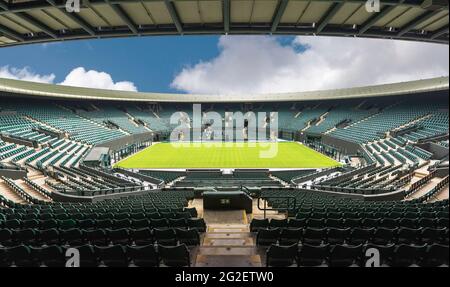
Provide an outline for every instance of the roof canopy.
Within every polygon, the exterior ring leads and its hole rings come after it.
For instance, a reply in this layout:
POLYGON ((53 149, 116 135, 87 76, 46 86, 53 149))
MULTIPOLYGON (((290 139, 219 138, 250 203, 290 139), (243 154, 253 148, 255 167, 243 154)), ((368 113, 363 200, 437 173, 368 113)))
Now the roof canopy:
POLYGON ((79 39, 122 37, 127 36, 158 35, 223 34, 276 34, 346 36, 397 39, 433 42, 449 44, 449 23, 448 0, 380 0, 380 12, 369 12, 366 8, 366 0, 194 0, 81 0, 81 8, 79 12, 68 12, 66 8, 66 0, 0 0, 0 47, 23 44, 79 39))
POLYGON ((6 79, 0 79, 0 99, 4 96, 27 96, 35 98, 71 99, 76 100, 101 100, 124 101, 159 102, 198 103, 219 103, 258 102, 282 102, 305 101, 359 98, 401 95, 445 90, 449 90, 449 77, 440 77, 431 79, 389 84, 371 86, 307 92, 287 93, 257 94, 235 95, 206 95, 184 94, 145 93, 118 91, 74 87, 30 82, 6 79))

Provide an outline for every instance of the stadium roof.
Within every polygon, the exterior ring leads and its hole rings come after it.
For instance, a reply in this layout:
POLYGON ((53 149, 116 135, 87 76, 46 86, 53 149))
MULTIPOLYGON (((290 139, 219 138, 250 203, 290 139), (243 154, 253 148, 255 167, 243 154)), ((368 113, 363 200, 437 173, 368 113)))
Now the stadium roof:
POLYGON ((242 102, 305 101, 318 100, 339 99, 358 98, 399 95, 445 90, 449 90, 449 77, 441 77, 436 78, 389 84, 350 88, 307 92, 287 93, 258 94, 234 95, 205 95, 183 94, 153 93, 144 93, 108 90, 74 87, 30 82, 7 79, 0 79, 0 100, 2 96, 28 96, 36 98, 52 98, 56 99, 93 100, 131 101, 154 102, 168 102, 203 103, 242 102))
POLYGON ((95 148, 91 149, 84 159, 84 161, 88 162, 92 161, 96 162, 100 162, 105 156, 106 155, 108 155, 110 151, 110 148, 106 147, 93 147, 95 148))
POLYGON ((345 36, 398 39, 443 43, 449 44, 449 21, 448 0, 380 0, 380 11, 371 13, 366 10, 366 0, 194 0, 81 0, 81 8, 79 12, 68 12, 65 5, 68 0, 0 0, 0 47, 23 44, 79 39, 155 35, 227 34, 276 34, 345 36))

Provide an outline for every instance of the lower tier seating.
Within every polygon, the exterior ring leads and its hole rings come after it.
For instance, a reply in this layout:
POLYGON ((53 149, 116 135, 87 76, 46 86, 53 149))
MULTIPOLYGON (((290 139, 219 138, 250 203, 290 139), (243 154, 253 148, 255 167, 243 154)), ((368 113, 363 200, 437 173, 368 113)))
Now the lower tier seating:
MULTIPOLYGON (((188 248, 185 244, 174 246, 165 246, 159 245, 155 246, 150 244, 145 246, 114 245, 103 247, 88 245, 75 246, 80 255, 80 267, 126 267, 130 266, 139 267, 157 267, 161 265, 169 267, 187 267, 191 266, 190 252, 188 248)), ((20 267, 65 267, 67 263, 66 254, 66 248, 55 245, 41 247, 37 248, 25 245, 21 245, 16 247, 6 248, 0 248, 0 267, 7 267, 11 266, 20 267)))
POLYGON ((404 267, 415 266, 430 267, 449 266, 449 249, 448 245, 435 244, 427 245, 396 244, 376 245, 378 244, 354 245, 341 244, 333 245, 327 244, 317 245, 304 244, 300 246, 295 244, 290 246, 271 245, 267 252, 266 266, 279 267, 301 266, 306 267, 322 267, 327 266, 332 267, 381 266, 404 267), (368 260, 372 254, 374 248, 380 255, 378 264, 368 260))

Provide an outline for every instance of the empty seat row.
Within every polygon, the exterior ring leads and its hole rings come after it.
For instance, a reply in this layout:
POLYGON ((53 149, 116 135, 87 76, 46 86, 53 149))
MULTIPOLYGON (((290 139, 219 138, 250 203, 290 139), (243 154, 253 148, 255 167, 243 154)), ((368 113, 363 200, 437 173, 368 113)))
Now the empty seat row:
POLYGON ((170 228, 168 227, 177 228, 196 228, 202 232, 206 232, 206 224, 203 219, 189 218, 191 219, 153 219, 149 220, 147 219, 131 220, 127 219, 117 220, 111 220, 107 219, 101 220, 91 220, 93 219, 77 220, 70 219, 64 220, 56 220, 52 219, 46 220, 37 220, 35 219, 25 220, 9 219, 11 220, 0 221, 0 228, 4 228, 18 230, 31 228, 42 229, 49 229, 53 228, 66 229, 76 228, 87 229, 102 229, 140 228, 170 228))
POLYGON ((191 217, 197 217, 198 215, 195 208, 178 208, 174 209, 168 208, 161 208, 149 207, 146 202, 142 202, 139 205, 126 207, 112 206, 97 206, 94 208, 87 204, 83 207, 78 206, 76 207, 67 208, 55 206, 55 203, 44 205, 32 205, 20 206, 21 208, 16 208, 0 209, 0 215, 15 215, 19 218, 26 216, 34 216, 38 217, 43 216, 47 217, 43 219, 48 219, 49 217, 59 219, 68 219, 58 217, 70 217, 68 218, 81 217, 76 219, 90 218, 95 219, 108 216, 108 219, 113 219, 134 218, 139 219, 144 217, 155 218, 171 217, 172 218, 185 218, 189 213, 191 217))
POLYGON ((261 229, 274 228, 304 228, 308 227, 315 228, 351 228, 360 227, 364 228, 379 227, 394 228, 398 227, 417 228, 423 228, 427 227, 434 228, 449 228, 449 218, 431 219, 430 218, 414 219, 405 218, 401 219, 383 218, 384 219, 376 218, 369 218, 363 219, 357 218, 343 219, 339 218, 335 219, 301 219, 279 220, 259 220, 255 219, 251 222, 250 227, 251 232, 256 232, 261 229))
POLYGON ((186 245, 182 244, 177 246, 156 246, 152 245, 142 246, 132 246, 116 245, 105 247, 101 247, 89 245, 85 245, 75 248, 79 253, 79 262, 69 261, 66 255, 67 250, 60 246, 53 245, 39 248, 23 245, 10 248, 0 248, 0 267, 8 267, 12 266, 21 267, 63 267, 67 266, 82 267, 96 267, 100 266, 113 267, 126 267, 130 266, 145 267, 157 267, 161 265, 172 267, 188 267, 191 265, 190 252, 186 245))
POLYGON ((175 213, 169 212, 160 212, 162 213, 155 212, 145 213, 141 212, 131 213, 115 213, 111 212, 97 213, 72 213, 63 211, 59 213, 17 213, 0 214, 0 220, 23 219, 27 220, 32 219, 37 219, 46 220, 50 219, 65 220, 69 219, 78 220, 88 220, 107 219, 114 220, 132 219, 136 220, 145 219, 188 219, 193 217, 190 212, 179 212, 175 213))
POLYGON ((396 228, 392 229, 379 227, 381 228, 326 228, 268 229, 262 229, 257 232, 256 242, 258 246, 268 246, 272 244, 290 245, 291 244, 308 244, 319 245, 328 243, 333 244, 365 244, 369 243, 380 244, 388 244, 392 243, 399 244, 405 243, 412 244, 421 244, 425 243, 430 244, 436 243, 443 244, 448 244, 449 240, 449 228, 443 228, 439 229, 431 228, 416 229, 408 228, 396 228))
POLYGON ((45 230, 27 229, 16 231, 5 229, 0 229, 0 246, 15 246, 23 244, 32 246, 57 245, 64 245, 73 246, 82 245, 87 243, 100 246, 107 246, 111 244, 137 245, 139 246, 157 243, 164 245, 171 246, 181 243, 191 246, 200 245, 200 233, 195 229, 181 229, 177 228, 155 229, 146 228, 134 229, 125 229, 127 228, 113 230, 109 229, 104 229, 86 230, 74 228, 66 230, 51 229, 45 230))
POLYGON ((405 267, 414 266, 435 267, 444 266, 448 267, 449 263, 449 247, 445 245, 434 244, 430 245, 412 245, 404 244, 396 245, 392 244, 382 245, 327 245, 316 246, 306 244, 299 247, 298 245, 284 246, 273 245, 267 250, 266 265, 274 267, 288 267, 292 266, 307 267, 317 267, 321 266, 338 267, 357 267, 372 266, 377 267, 382 266, 405 267), (370 260, 374 256, 378 257, 374 260, 370 260))

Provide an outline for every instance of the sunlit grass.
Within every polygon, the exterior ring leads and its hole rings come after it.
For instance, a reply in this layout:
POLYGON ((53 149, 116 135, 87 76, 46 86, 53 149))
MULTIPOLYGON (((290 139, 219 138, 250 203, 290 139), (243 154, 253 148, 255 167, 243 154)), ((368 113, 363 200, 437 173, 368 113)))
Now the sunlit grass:
POLYGON ((338 162, 328 157, 305 146, 294 142, 265 142, 263 143, 163 143, 156 144, 132 156, 117 163, 115 167, 132 168, 154 168, 167 169, 208 168, 321 168, 332 167, 340 165, 338 162))

